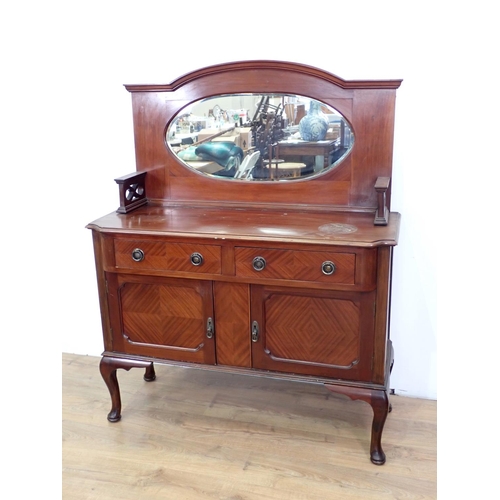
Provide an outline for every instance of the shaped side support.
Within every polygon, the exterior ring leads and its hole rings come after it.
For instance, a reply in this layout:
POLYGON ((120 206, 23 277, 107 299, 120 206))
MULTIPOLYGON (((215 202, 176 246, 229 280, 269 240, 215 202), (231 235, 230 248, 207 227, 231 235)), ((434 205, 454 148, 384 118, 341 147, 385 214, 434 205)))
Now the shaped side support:
POLYGON ((100 372, 111 396, 112 407, 107 417, 110 422, 118 422, 121 418, 121 402, 120 391, 117 376, 117 369, 121 368, 128 371, 134 367, 140 367, 145 368, 144 380, 149 381, 153 381, 156 377, 153 364, 152 362, 114 358, 105 356, 101 359, 100 366, 100 372))

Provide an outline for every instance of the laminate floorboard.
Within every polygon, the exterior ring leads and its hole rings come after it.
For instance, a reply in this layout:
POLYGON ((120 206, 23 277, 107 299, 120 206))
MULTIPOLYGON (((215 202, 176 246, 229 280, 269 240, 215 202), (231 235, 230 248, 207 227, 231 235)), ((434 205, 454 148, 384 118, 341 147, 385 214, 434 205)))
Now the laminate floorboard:
POLYGON ((368 404, 331 393, 318 385, 184 368, 155 364, 157 379, 153 382, 144 382, 142 369, 117 370, 122 399, 122 421, 109 423, 106 417, 110 409, 110 396, 99 372, 99 357, 62 354, 63 401, 62 416, 62 499, 67 500, 157 500, 247 500, 406 499, 435 499, 437 486, 436 427, 436 401, 392 396, 393 410, 387 419, 382 442, 388 460, 384 466, 375 466, 368 460, 372 411, 368 404))

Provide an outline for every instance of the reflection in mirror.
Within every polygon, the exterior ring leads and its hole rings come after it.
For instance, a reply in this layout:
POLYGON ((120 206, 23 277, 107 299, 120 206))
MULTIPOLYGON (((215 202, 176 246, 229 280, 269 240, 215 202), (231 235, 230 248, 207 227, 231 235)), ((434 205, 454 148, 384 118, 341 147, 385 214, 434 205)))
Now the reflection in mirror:
POLYGON ((352 149, 354 138, 350 125, 339 112, 321 102, 302 96, 277 94, 235 94, 217 96, 197 101, 182 110, 169 125, 166 135, 167 144, 182 162, 190 168, 210 176, 242 180, 267 181, 293 180, 313 176, 334 168, 352 149))

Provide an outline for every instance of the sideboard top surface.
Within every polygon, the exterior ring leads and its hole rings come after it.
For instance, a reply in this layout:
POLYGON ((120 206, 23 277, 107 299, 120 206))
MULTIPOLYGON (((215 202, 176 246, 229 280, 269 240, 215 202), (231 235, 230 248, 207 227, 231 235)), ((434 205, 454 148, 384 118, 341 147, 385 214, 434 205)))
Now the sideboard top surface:
POLYGON ((373 226, 373 214, 367 213, 337 212, 325 213, 266 210, 230 209, 181 205, 168 207, 160 206, 145 206, 127 214, 111 213, 89 224, 88 228, 107 233, 126 233, 159 236, 198 237, 219 239, 291 242, 330 245, 338 245, 374 247, 384 245, 397 245, 400 221, 400 214, 392 211, 388 226, 373 226))

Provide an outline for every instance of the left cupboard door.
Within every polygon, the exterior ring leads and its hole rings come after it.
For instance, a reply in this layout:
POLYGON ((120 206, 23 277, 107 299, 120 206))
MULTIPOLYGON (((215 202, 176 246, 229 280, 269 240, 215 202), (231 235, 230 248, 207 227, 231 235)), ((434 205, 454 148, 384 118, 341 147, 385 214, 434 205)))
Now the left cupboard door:
POLYGON ((209 364, 216 364, 212 281, 206 281, 106 273, 108 300, 112 332, 113 352, 173 360, 209 364))

